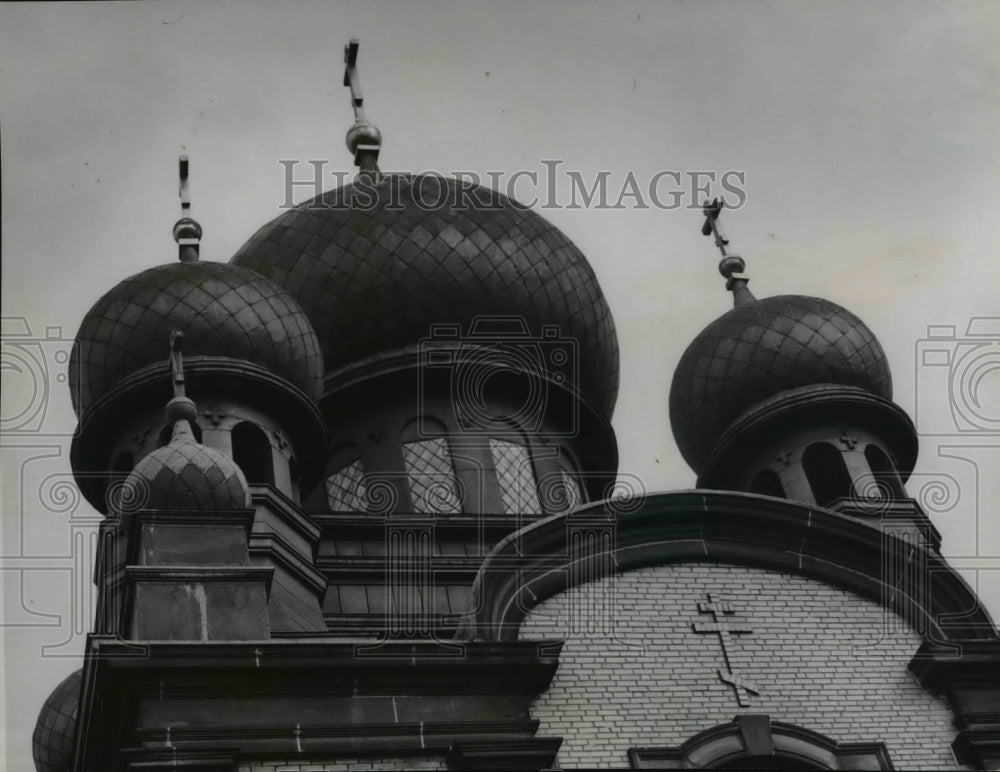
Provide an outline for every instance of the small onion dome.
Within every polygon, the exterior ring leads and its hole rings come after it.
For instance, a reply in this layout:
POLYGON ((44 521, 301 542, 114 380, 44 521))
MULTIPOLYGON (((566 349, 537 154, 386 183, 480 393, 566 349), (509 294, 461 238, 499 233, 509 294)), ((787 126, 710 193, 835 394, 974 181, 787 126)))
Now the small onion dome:
POLYGON ((169 444, 154 451, 138 462, 123 484, 117 504, 120 511, 130 512, 142 509, 238 510, 250 508, 251 502, 248 482, 237 464, 224 454, 196 442, 189 423, 194 417, 194 403, 184 397, 173 399, 167 406, 167 419, 173 423, 173 435, 169 444))
POLYGON ((72 766, 75 734, 82 678, 82 669, 76 671, 63 680, 53 691, 45 701, 38 716, 32 738, 34 764, 38 772, 69 772, 72 766))
POLYGON ((432 325, 458 325, 465 334, 483 317, 508 317, 522 321, 530 337, 543 338, 543 328, 557 328, 560 337, 576 341, 578 383, 572 383, 609 418, 615 405, 619 376, 619 349, 611 313, 593 270, 580 250, 557 228, 535 212, 490 189, 436 176, 384 175, 377 184, 348 185, 291 208, 258 230, 231 260, 233 264, 252 269, 274 280, 292 295, 308 315, 319 337, 328 376, 351 363, 415 345, 430 336, 432 325))
POLYGON ((892 386, 886 356, 878 340, 858 317, 835 303, 823 299, 803 296, 779 296, 758 300, 750 298, 709 324, 689 345, 675 371, 669 398, 670 418, 674 435, 684 459, 698 473, 722 434, 738 415, 764 400, 786 390, 813 384, 834 384, 857 387, 891 400, 892 386))
POLYGON ((236 360, 258 364, 301 390, 315 401, 322 393, 323 363, 319 345, 308 319, 293 298, 271 281, 250 270, 228 264, 198 261, 187 263, 179 262, 149 269, 126 279, 103 296, 84 317, 73 348, 69 370, 71 395, 78 417, 122 379, 148 366, 163 364, 163 346, 172 330, 185 330, 185 359, 191 363, 203 358, 236 360))

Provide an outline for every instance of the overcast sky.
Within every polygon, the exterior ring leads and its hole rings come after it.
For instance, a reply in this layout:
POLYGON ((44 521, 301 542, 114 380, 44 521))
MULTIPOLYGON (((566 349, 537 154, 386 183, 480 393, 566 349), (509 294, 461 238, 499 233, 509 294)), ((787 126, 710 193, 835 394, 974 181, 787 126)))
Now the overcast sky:
MULTIPOLYGON (((732 246, 745 258, 756 295, 794 293, 824 296, 853 310, 873 329, 889 356, 897 402, 914 417, 923 436, 920 461, 911 485, 944 535, 944 553, 1000 609, 999 435, 955 430, 947 368, 920 365, 928 325, 954 325, 957 335, 939 346, 969 360, 966 327, 971 318, 1000 315, 1000 143, 1000 5, 988 2, 921 2, 391 3, 165 2, 152 3, 4 4, 0 7, 0 145, 3 167, 3 316, 22 317, 35 337, 56 326, 68 340, 97 297, 129 274, 176 259, 170 228, 177 217, 176 156, 190 154, 195 213, 205 229, 202 258, 225 261, 285 200, 282 160, 301 160, 296 176, 307 177, 309 160, 328 160, 328 172, 352 170, 342 137, 353 119, 342 78, 342 46, 352 35, 361 38, 360 70, 369 116, 384 132, 382 167, 387 170, 494 173, 536 172, 539 186, 522 177, 515 194, 569 203, 569 171, 590 182, 605 170, 612 204, 631 173, 648 205, 648 184, 658 172, 689 172, 743 173, 746 205, 723 215, 732 246), (545 161, 559 161, 556 191, 547 189, 545 161)), ((616 210, 550 208, 543 213, 583 249, 599 277, 616 321, 622 352, 622 383, 615 419, 623 469, 656 491, 693 487, 694 477, 676 451, 666 412, 670 377, 684 347, 701 328, 732 305, 716 269, 717 257, 686 192, 679 208, 643 207, 631 196, 616 210)), ((5 432, 3 481, 6 614, 6 633, 7 747, 12 769, 25 769, 37 708, 55 684, 78 664, 88 617, 74 631, 70 510, 84 519, 90 510, 58 499, 74 419, 54 342, 45 343, 52 388, 37 432, 5 432)), ((1000 419, 1000 354, 981 359, 978 398, 956 414, 1000 419)), ((5 369, 4 420, 33 403, 30 378, 5 369)), ((661 177, 660 201, 671 202, 671 177, 661 177)))

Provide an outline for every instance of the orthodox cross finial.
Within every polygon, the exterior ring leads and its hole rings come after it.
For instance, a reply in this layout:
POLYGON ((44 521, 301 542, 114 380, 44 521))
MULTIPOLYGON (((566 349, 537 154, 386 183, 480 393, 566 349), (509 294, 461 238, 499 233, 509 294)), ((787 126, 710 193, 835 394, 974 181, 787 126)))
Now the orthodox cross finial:
POLYGON ((361 172, 378 173, 377 161, 381 144, 381 133, 367 118, 364 109, 364 99, 357 68, 357 59, 359 48, 359 41, 352 38, 344 49, 344 57, 345 67, 343 85, 350 88, 351 102, 356 120, 347 133, 346 140, 348 148, 354 156, 355 163, 361 172))
POLYGON ((182 353, 184 334, 176 330, 170 332, 170 344, 169 355, 173 393, 173 398, 167 403, 165 413, 168 424, 173 426, 171 442, 194 442, 194 437, 191 429, 197 417, 197 409, 195 403, 186 396, 182 353))
POLYGON ((179 194, 181 201, 181 219, 176 222, 173 228, 173 236, 179 247, 178 257, 183 263, 198 262, 202 230, 200 224, 190 217, 191 201, 188 179, 189 175, 189 158, 183 154, 179 159, 179 194))
POLYGON ((745 262, 740 256, 728 253, 726 248, 730 241, 723 237, 718 224, 718 220, 725 203, 717 197, 710 202, 706 202, 703 206, 703 211, 706 219, 702 227, 702 234, 706 236, 714 236, 715 245, 720 251, 722 255, 719 265, 719 271, 727 279, 726 288, 733 293, 734 306, 739 306, 755 301, 754 297, 748 288, 749 277, 743 273, 745 262))
POLYGON ((352 38, 345 48, 344 56, 345 68, 343 85, 350 88, 352 104, 356 122, 366 122, 363 104, 364 99, 357 68, 357 58, 359 47, 359 41, 352 38))
POLYGON ((183 368, 183 361, 182 352, 184 336, 182 332, 174 330, 170 334, 170 360, 172 376, 173 392, 175 398, 181 397, 185 397, 185 382, 183 368))
POLYGON ((716 197, 712 202, 707 202, 703 205, 703 209, 706 219, 702 227, 702 234, 706 236, 714 235, 715 246, 719 249, 723 257, 727 256, 726 247, 730 242, 722 236, 718 226, 718 220, 725 203, 716 197))

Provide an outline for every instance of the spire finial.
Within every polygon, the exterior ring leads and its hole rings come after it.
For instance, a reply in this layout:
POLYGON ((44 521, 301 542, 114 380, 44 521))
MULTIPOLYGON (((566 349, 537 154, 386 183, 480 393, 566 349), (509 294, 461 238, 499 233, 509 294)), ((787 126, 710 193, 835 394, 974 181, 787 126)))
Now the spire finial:
POLYGON ((181 331, 175 330, 170 332, 170 360, 171 366, 174 398, 186 397, 182 354, 184 334, 181 331))
POLYGON ((180 155, 179 160, 179 194, 181 201, 181 219, 176 222, 173 228, 173 236, 179 247, 178 258, 183 262, 189 263, 198 261, 202 231, 201 225, 190 216, 191 202, 188 182, 189 170, 189 160, 187 155, 180 155))
POLYGON ((347 133, 346 140, 349 151, 353 154, 355 163, 361 172, 378 173, 377 161, 381 145, 381 132, 368 121, 364 109, 364 99, 357 68, 357 59, 359 48, 359 41, 353 37, 344 49, 345 73, 344 71, 343 85, 351 89, 351 102, 356 120, 347 133))
POLYGON ((717 197, 710 202, 706 202, 703 206, 703 211, 706 218, 702 228, 702 234, 706 236, 714 236, 715 245, 720 251, 722 255, 719 265, 719 271, 727 279, 726 288, 733 293, 734 306, 738 306, 753 302, 755 298, 748 288, 749 278, 744 272, 745 262, 739 255, 728 253, 726 248, 730 241, 724 238, 718 226, 718 220, 725 203, 717 197))
POLYGON ((165 415, 168 423, 173 425, 171 442, 193 442, 194 438, 191 431, 191 427, 197 416, 196 404, 186 396, 182 351, 184 334, 180 331, 175 330, 170 332, 170 351, 169 356, 172 376, 173 398, 166 404, 165 415))

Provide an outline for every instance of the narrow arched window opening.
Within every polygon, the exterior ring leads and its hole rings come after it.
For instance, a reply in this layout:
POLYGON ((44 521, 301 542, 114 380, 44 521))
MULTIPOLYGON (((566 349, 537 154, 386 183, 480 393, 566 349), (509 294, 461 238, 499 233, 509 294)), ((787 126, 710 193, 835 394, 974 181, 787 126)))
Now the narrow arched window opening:
POLYGON ((538 490, 538 486, 528 446, 504 440, 490 439, 489 443, 497 481, 506 514, 540 514, 542 510, 538 490))
POLYGON ((400 430, 404 463, 413 511, 425 514, 460 514, 462 510, 462 495, 455 469, 446 427, 440 420, 428 415, 422 415, 407 422, 400 430))
POLYGON ((412 504, 415 512, 430 514, 458 514, 462 512, 457 480, 448 443, 444 436, 405 443, 402 448, 412 504))
POLYGON ((802 464, 816 503, 820 506, 827 506, 839 498, 851 497, 853 489, 851 479, 841 452, 828 443, 823 442, 810 445, 803 454, 802 464))
POLYGON ((880 492, 885 496, 892 499, 905 498, 907 494, 895 466, 885 452, 878 446, 870 444, 865 448, 865 457, 880 492))
POLYGON ((264 431, 256 425, 246 422, 241 422, 232 429, 232 437, 233 459, 243 472, 248 482, 260 484, 274 484, 274 472, 271 445, 264 431))
POLYGON ((781 498, 787 498, 786 494, 778 476, 772 469, 762 469, 756 474, 751 483, 750 488, 750 492, 758 494, 781 498))

